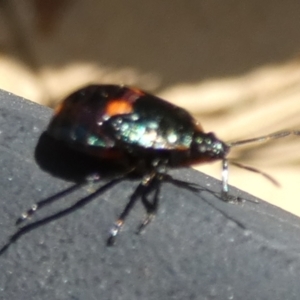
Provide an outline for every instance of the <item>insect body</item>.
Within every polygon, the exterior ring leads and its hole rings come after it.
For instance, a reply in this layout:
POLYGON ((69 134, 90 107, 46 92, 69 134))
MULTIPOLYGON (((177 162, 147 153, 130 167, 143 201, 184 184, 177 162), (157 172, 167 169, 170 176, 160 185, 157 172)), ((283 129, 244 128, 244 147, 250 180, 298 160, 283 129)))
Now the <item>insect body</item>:
MULTIPOLYGON (((231 147, 253 142, 259 142, 282 137, 289 135, 291 131, 284 131, 256 138, 228 143, 221 141, 212 133, 205 133, 199 123, 185 110, 157 97, 137 89, 116 85, 90 85, 75 92, 66 98, 58 107, 47 129, 47 134, 68 147, 93 157, 101 164, 101 161, 121 164, 124 168, 125 172, 103 187, 103 191, 130 174, 135 173, 142 175, 142 179, 123 211, 111 229, 108 244, 113 244, 115 239, 131 209, 137 200, 141 199, 147 213, 146 218, 141 225, 140 229, 146 226, 152 219, 157 210, 160 187, 162 181, 169 181, 186 188, 197 191, 196 185, 174 179, 166 173, 168 169, 221 160, 223 161, 223 176, 222 199, 228 201, 228 165, 227 156, 231 147), (148 198, 152 195, 152 199, 148 198)), ((26 220, 39 208, 54 201, 55 197, 51 197, 46 201, 40 201, 18 219, 17 225, 26 220)), ((23 234, 32 229, 31 224, 23 227, 13 235, 8 243, 0 251, 1 255, 7 248, 23 234)), ((239 166, 263 175, 274 182, 270 176, 256 169, 233 163, 239 166)))
POLYGON ((185 110, 159 98, 139 90, 117 85, 91 85, 80 90, 71 95, 60 105, 47 130, 48 134, 66 143, 71 147, 97 157, 115 160, 120 159, 137 168, 143 168, 153 171, 157 166, 176 167, 211 161, 224 158, 230 147, 215 137, 214 133, 205 133, 196 120, 185 110))
POLYGON ((194 118, 185 110, 148 93, 136 89, 115 85, 90 85, 70 95, 58 108, 47 130, 49 135, 65 143, 72 148, 102 159, 110 160, 114 162, 118 161, 127 166, 129 170, 143 174, 143 180, 133 197, 111 230, 111 243, 120 230, 129 211, 136 199, 141 197, 148 214, 147 219, 143 222, 142 227, 149 223, 157 209, 158 193, 159 184, 168 168, 185 166, 197 163, 202 163, 222 159, 228 154, 229 146, 215 137, 214 133, 204 133, 202 128, 194 118), (154 188, 158 191, 151 202, 146 197, 154 188))

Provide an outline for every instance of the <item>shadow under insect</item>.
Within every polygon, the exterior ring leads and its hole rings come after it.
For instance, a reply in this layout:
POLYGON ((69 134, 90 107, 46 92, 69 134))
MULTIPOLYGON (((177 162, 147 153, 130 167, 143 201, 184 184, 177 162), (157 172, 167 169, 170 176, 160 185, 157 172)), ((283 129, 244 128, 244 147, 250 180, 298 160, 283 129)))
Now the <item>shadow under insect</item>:
POLYGON ((124 209, 110 230, 107 245, 113 245, 118 234, 135 203, 140 199, 146 211, 146 217, 141 223, 137 231, 138 234, 150 223, 157 211, 158 207, 160 189, 163 182, 171 183, 181 188, 184 188, 196 193, 206 190, 196 184, 190 183, 175 179, 168 174, 152 173, 149 178, 144 176, 142 171, 137 170, 134 172, 127 166, 101 160, 86 154, 72 149, 63 143, 53 138, 45 132, 41 135, 35 150, 35 159, 40 168, 53 176, 69 181, 74 182, 72 186, 36 203, 16 220, 16 224, 20 227, 9 239, 9 240, 0 250, 0 256, 14 243, 25 234, 39 227, 70 214, 84 206, 95 199, 100 195, 120 182, 124 180, 141 180, 124 209), (37 221, 24 225, 25 222, 30 220, 37 211, 53 203, 91 183, 103 183, 103 184, 93 192, 86 196, 78 200, 71 206, 58 212, 37 221))

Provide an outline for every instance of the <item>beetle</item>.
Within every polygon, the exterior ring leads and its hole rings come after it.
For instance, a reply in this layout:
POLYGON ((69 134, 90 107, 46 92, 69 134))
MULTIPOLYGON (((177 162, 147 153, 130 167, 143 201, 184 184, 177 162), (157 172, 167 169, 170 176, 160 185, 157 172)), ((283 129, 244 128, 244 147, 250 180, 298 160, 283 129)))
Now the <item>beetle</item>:
MULTIPOLYGON (((163 181, 171 178, 166 172, 171 168, 176 168, 221 160, 223 164, 222 181, 222 193, 221 198, 225 201, 233 200, 228 193, 228 161, 227 156, 231 148, 240 145, 253 142, 261 142, 271 139, 279 138, 289 135, 292 131, 283 131, 251 139, 227 143, 219 139, 211 132, 206 133, 196 119, 184 109, 146 92, 138 89, 120 85, 98 85, 94 84, 82 88, 68 96, 56 109, 46 131, 49 136, 63 143, 69 148, 100 160, 113 163, 120 162, 124 168, 124 172, 117 180, 123 178, 132 173, 137 173, 141 175, 142 179, 123 211, 110 230, 108 241, 109 246, 113 244, 131 209, 137 200, 141 199, 147 212, 147 216, 140 226, 140 230, 150 223, 157 210, 160 186, 163 181), (149 201, 148 196, 154 191, 153 199, 149 201)), ((27 219, 39 208, 46 203, 42 202, 34 205, 17 220, 18 225, 27 219)), ((261 174, 276 183, 270 176, 256 169, 233 162, 232 163, 238 166, 261 174)), ((197 186, 186 182, 176 181, 184 187, 197 190, 197 186)), ((21 234, 17 234, 10 240, 11 244, 21 234)))

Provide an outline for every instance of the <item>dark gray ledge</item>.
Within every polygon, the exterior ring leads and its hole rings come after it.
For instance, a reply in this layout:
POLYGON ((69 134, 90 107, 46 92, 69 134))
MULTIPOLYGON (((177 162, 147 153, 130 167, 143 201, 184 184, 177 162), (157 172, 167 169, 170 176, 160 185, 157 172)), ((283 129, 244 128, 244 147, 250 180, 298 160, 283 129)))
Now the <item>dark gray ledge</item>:
MULTIPOLYGON (((208 191, 196 194, 168 183, 162 186, 158 215, 141 236, 134 233, 144 215, 142 205, 138 203, 128 220, 114 247, 106 247, 107 233, 113 222, 126 204, 138 181, 127 180, 107 191, 87 205, 64 217, 39 227, 22 236, 0 256, 0 299, 63 300, 121 299, 125 300, 206 299, 281 300, 300 299, 300 223, 298 218, 262 201, 258 205, 249 201, 239 205, 224 203, 208 191), (233 220, 242 224, 245 229, 237 225, 233 220)), ((1 228, 0 249, 16 229, 14 224, 18 216, 33 203, 52 195, 73 184, 55 177, 40 169, 34 158, 35 147, 50 118, 51 110, 0 90, 0 224, 1 228)), ((203 188, 218 192, 221 187, 220 182, 192 169, 183 169, 170 172, 175 178, 200 184, 203 188)), ((94 189, 90 186, 67 197, 40 211, 32 222, 71 205, 94 189)), ((255 198, 232 187, 231 193, 250 200, 255 198)))

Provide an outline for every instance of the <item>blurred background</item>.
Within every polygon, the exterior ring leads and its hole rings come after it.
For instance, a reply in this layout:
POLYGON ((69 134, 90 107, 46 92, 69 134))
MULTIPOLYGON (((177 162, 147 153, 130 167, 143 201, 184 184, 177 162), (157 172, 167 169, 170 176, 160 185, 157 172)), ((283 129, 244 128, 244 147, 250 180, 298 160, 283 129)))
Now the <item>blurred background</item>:
MULTIPOLYGON (((190 111, 201 123, 205 131, 213 131, 221 140, 228 141, 254 137, 285 129, 300 129, 300 16, 300 0, 294 0, 233 0, 213 1, 197 0, 147 1, 129 0, 125 1, 71 0, 0 0, 0 88, 41 104, 52 107, 70 92, 91 82, 132 85, 156 94, 190 111)), ((229 182, 233 185, 296 214, 300 216, 300 137, 293 136, 263 144, 255 144, 238 148, 231 154, 237 161, 265 171, 281 182, 281 188, 275 187, 261 176, 232 166, 230 170, 229 182)), ((200 171, 221 178, 221 163, 199 166, 200 171)))

